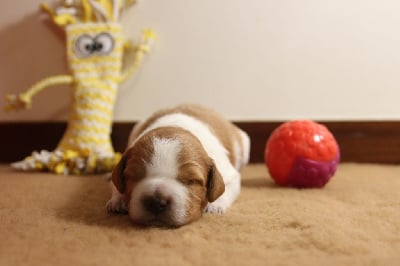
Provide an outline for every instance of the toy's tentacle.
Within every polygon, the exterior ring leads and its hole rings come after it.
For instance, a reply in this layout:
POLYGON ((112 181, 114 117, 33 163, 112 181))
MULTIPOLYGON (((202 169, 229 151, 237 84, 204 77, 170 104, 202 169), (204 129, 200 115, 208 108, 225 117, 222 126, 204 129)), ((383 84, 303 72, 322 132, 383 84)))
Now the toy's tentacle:
POLYGON ((42 3, 40 8, 49 14, 55 24, 61 27, 65 27, 72 24, 94 22, 116 22, 118 21, 123 10, 129 5, 136 2, 136 0, 69 0, 65 0, 60 2, 53 11, 47 4, 42 3))
POLYGON ((72 84, 74 81, 73 77, 69 75, 58 75, 60 76, 55 76, 44 79, 38 82, 31 87, 25 92, 18 95, 7 95, 6 98, 7 103, 6 110, 9 111, 21 109, 28 109, 31 107, 32 97, 47 87, 52 86, 64 84, 72 84))
POLYGON ((89 22, 91 20, 92 16, 92 10, 89 2, 87 1, 89 0, 83 0, 81 1, 82 3, 82 7, 84 11, 84 17, 83 22, 89 22))
POLYGON ((53 11, 51 9, 47 4, 42 3, 41 5, 41 9, 48 13, 51 17, 54 23, 59 26, 62 27, 63 27, 69 24, 73 24, 77 23, 77 18, 72 15, 67 13, 61 14, 57 14, 53 11))
POLYGON ((120 0, 113 0, 113 12, 112 17, 114 21, 118 21, 119 17, 120 7, 121 5, 120 0))
MULTIPOLYGON (((128 79, 133 75, 134 75, 140 65, 141 64, 144 57, 150 50, 150 48, 152 41, 156 39, 156 35, 154 31, 150 29, 146 29, 142 31, 142 39, 141 43, 137 46, 134 48, 136 49, 135 54, 135 59, 131 66, 124 71, 121 76, 121 82, 125 82, 128 79)), ((126 46, 129 47, 129 45, 126 46)))
POLYGON ((99 21, 110 21, 110 16, 106 7, 102 5, 102 2, 98 2, 94 0, 89 0, 89 1, 93 8, 93 10, 96 16, 99 21))

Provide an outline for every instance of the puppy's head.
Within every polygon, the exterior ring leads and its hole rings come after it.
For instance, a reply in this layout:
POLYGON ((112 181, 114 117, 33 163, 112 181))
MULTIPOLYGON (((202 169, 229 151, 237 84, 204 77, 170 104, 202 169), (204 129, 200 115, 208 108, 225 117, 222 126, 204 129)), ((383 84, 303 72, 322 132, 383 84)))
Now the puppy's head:
POLYGON ((131 147, 125 153, 120 162, 114 170, 111 179, 119 191, 123 194, 130 218, 136 223, 145 225, 180 226, 200 218, 207 203, 216 200, 225 190, 224 182, 212 159, 207 154, 198 140, 185 130, 164 128, 151 131, 142 137, 131 147))

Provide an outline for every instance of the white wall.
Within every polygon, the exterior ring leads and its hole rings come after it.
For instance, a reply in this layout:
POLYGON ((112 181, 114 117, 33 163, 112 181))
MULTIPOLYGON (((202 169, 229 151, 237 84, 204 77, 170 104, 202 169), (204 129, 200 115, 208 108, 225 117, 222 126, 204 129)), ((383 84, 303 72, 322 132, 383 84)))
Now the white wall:
MULTIPOLYGON (((400 118, 400 2, 395 0, 223 0, 140 0, 126 14, 123 21, 127 35, 133 38, 139 37, 140 28, 152 26, 157 32, 159 37, 152 52, 135 78, 121 86, 115 112, 115 121, 130 121, 142 118, 155 109, 183 102, 197 102, 212 106, 233 120, 281 120, 303 118, 330 120, 391 120, 400 118)), ((37 12, 39 0, 24 0, 22 6, 21 1, 3 0, 0 4, 0 59, 0 94, 15 93, 23 90, 39 79, 50 75, 68 73, 63 61, 64 51, 61 34, 55 28, 43 23, 44 16, 37 12)), ((64 88, 51 88, 37 96, 32 110, 9 114, 0 113, 0 120, 64 120, 68 117, 69 99, 69 89, 64 88)))

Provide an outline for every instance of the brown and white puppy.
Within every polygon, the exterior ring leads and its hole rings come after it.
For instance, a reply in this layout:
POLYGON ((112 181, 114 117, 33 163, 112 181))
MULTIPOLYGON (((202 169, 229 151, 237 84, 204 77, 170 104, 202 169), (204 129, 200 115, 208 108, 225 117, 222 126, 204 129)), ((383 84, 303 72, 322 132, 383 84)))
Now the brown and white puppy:
POLYGON ((196 105, 183 105, 170 109, 158 111, 149 118, 135 126, 130 135, 127 148, 121 160, 112 173, 111 187, 112 195, 106 206, 109 212, 127 212, 134 223, 146 225, 154 224, 168 226, 180 226, 191 222, 201 217, 203 212, 216 213, 224 213, 240 193, 240 168, 247 163, 249 158, 250 142, 248 135, 212 110, 196 105))

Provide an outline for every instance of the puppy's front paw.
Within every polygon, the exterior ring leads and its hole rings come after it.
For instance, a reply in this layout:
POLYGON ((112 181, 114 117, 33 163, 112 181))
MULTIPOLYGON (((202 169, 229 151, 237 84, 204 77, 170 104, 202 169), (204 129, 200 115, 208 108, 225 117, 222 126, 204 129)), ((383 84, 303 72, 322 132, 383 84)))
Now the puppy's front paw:
POLYGON ((122 199, 123 198, 117 197, 113 197, 107 202, 106 207, 106 208, 108 212, 125 213, 127 212, 127 209, 125 203, 122 199))
POLYGON ((226 211, 228 207, 229 206, 227 206, 221 202, 213 202, 208 204, 204 211, 205 213, 220 214, 224 214, 226 211))

